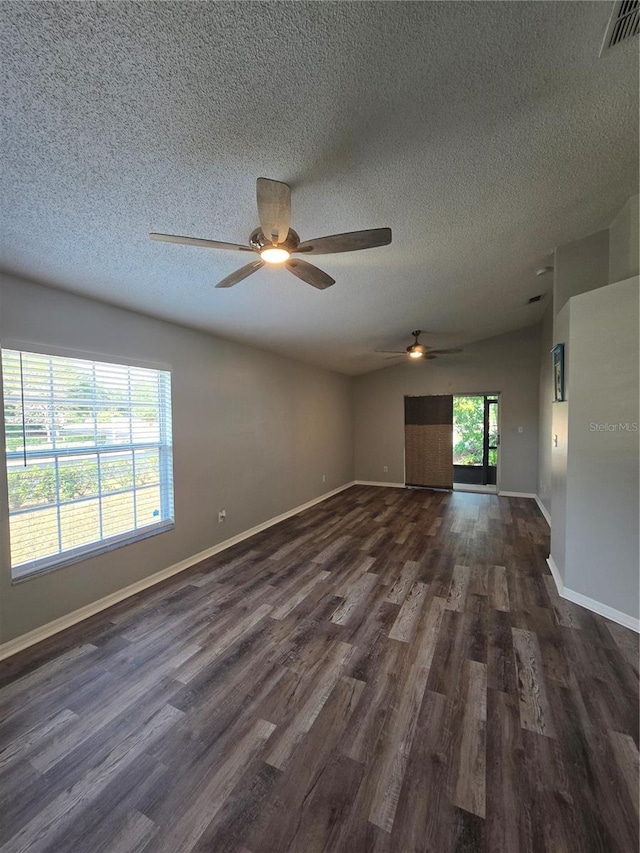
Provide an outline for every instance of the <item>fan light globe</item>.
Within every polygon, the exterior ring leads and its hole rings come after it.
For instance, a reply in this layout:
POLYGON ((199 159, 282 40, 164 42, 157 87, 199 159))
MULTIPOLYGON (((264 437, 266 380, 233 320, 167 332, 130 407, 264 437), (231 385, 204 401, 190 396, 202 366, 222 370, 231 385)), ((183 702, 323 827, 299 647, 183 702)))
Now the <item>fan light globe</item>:
POLYGON ((414 350, 409 353, 409 356, 414 359, 421 358, 423 354, 422 352, 414 350))
POLYGON ((300 258, 289 260, 292 254, 299 252, 326 254, 357 251, 391 244, 392 233, 390 228, 369 229, 325 236, 301 242, 298 234, 290 226, 291 204, 291 187, 280 181, 259 177, 256 182, 256 195, 259 226, 252 231, 247 246, 237 243, 153 232, 149 235, 151 239, 174 243, 234 251, 253 252, 260 255, 260 260, 253 259, 218 282, 215 288, 228 288, 234 286, 262 268, 265 263, 285 266, 287 271, 311 286, 323 290, 336 283, 333 278, 313 264, 300 258))
POLYGON ((275 247, 265 248, 260 254, 263 261, 270 263, 276 263, 274 264, 282 263, 290 258, 290 253, 284 249, 275 247))

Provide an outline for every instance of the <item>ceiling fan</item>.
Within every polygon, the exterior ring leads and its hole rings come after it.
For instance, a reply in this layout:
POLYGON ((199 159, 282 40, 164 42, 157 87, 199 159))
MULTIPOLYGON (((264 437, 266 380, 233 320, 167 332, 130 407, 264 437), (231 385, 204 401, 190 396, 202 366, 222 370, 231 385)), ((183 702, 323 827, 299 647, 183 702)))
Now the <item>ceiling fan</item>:
POLYGON ((414 338, 414 342, 403 351, 396 351, 376 350, 377 353, 394 353, 389 357, 394 357, 407 354, 410 358, 417 359, 434 359, 441 355, 461 353, 463 350, 458 348, 442 349, 431 348, 424 345, 419 342, 419 337, 422 333, 422 330, 416 330, 410 333, 414 338))
POLYGON ((334 284, 335 280, 319 268, 300 258, 293 258, 292 254, 330 254, 371 248, 391 244, 392 234, 390 228, 381 228, 331 235, 301 242, 297 233, 290 227, 291 199, 290 187, 285 183, 265 178, 257 178, 257 204, 260 226, 251 233, 248 245, 216 241, 198 238, 156 233, 150 233, 150 239, 210 248, 256 253, 261 256, 232 273, 217 284, 217 288, 231 287, 267 264, 282 265, 300 279, 319 289, 324 289, 334 284))

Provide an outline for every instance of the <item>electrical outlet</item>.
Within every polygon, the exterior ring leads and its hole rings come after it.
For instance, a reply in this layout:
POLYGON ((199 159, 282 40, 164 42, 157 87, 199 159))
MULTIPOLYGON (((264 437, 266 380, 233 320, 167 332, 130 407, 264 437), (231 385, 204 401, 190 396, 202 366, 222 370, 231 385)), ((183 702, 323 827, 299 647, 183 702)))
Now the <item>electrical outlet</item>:
POLYGON ((326 483, 326 476, 324 473, 322 476, 322 482, 325 483, 326 483))
POLYGON ((386 466, 383 466, 383 471, 384 473, 388 473, 388 466, 384 465, 386 466))
POLYGON ((219 511, 218 516, 218 523, 223 523, 226 519, 226 511, 227 510, 223 509, 219 511))
POLYGON ((523 426, 519 426, 518 429, 518 433, 521 434, 523 433, 523 426))

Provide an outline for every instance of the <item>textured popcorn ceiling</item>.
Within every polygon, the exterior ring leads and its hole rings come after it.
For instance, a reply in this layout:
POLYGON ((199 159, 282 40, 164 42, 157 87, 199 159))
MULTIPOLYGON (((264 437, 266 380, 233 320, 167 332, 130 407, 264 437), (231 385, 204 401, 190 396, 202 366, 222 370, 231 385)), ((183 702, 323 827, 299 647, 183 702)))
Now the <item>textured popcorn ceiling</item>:
POLYGON ((4 267, 53 285, 354 374, 390 364, 372 350, 408 344, 411 328, 429 329, 428 343, 459 345, 538 322, 547 300, 528 307, 527 298, 551 287, 550 277, 536 279, 535 269, 548 262, 554 246, 606 226, 628 196, 637 191, 638 38, 597 56, 611 8, 609 2, 279 3, 93 3, 2 3, 3 137, 0 181, 4 267), (265 269, 230 290, 214 290, 214 283, 247 261, 246 255, 150 242, 150 230, 244 242, 256 224, 255 179, 261 175, 287 181, 293 188, 293 226, 303 239, 343 231, 391 225, 394 237, 391 247, 316 259, 338 282, 329 291, 317 291, 282 270, 265 269))

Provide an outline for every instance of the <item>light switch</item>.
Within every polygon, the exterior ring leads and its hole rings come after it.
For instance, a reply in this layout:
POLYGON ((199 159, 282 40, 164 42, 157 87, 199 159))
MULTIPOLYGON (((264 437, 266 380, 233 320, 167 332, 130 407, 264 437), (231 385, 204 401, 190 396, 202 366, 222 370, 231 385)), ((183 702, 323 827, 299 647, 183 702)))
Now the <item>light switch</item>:
POLYGON ((518 429, 518 433, 522 434, 523 432, 523 426, 519 426, 518 429))

